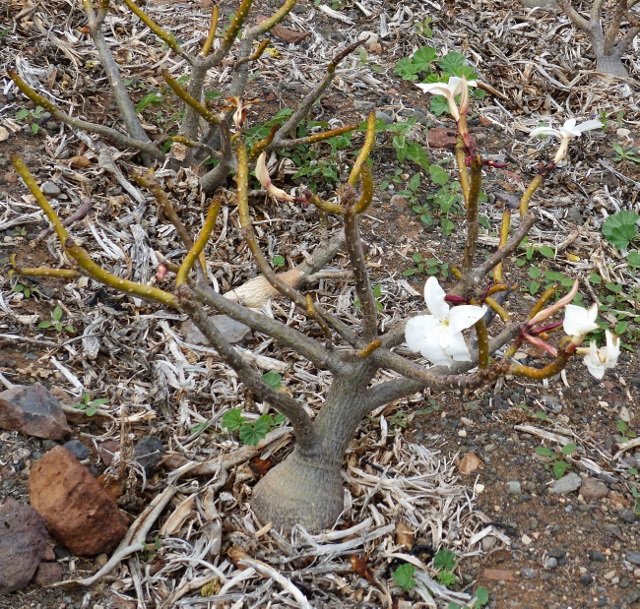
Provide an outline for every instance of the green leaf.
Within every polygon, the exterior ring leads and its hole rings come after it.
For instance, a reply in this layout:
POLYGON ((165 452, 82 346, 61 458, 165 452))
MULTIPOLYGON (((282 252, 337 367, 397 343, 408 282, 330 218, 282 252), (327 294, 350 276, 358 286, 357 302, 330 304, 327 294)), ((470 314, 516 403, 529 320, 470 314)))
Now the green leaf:
POLYGON ((455 223, 449 219, 447 218, 441 218, 440 224, 444 235, 447 236, 451 235, 455 228, 455 223))
POLYGON ((544 446, 540 446, 535 449, 535 453, 541 456, 546 457, 548 458, 553 456, 553 451, 549 448, 544 446))
POLYGON ((88 416, 90 417, 95 415, 96 414, 98 410, 98 406, 90 404, 84 409, 84 413, 88 416))
POLYGON ((433 565, 436 569, 443 570, 453 571, 455 567, 456 563, 456 557, 455 553, 450 550, 446 549, 440 549, 435 555, 433 559, 433 565))
POLYGON ((483 607, 488 604, 490 596, 489 597, 489 592, 485 587, 479 586, 476 590, 475 596, 476 602, 475 606, 479 608, 483 607))
POLYGON ((588 281, 593 284, 595 285, 603 283, 602 282, 602 277, 598 274, 594 272, 595 273, 591 273, 588 277, 588 281))
POLYGON ((442 186, 449 182, 449 175, 443 168, 436 164, 431 164, 429 168, 429 175, 432 182, 437 185, 442 186))
POLYGON ((528 274, 531 279, 537 279, 542 275, 542 271, 537 267, 533 266, 535 267, 530 267, 528 271, 528 274))
POLYGON ((627 257, 627 262, 631 268, 640 268, 640 252, 634 250, 634 251, 629 252, 629 253, 627 257))
POLYGON ((462 76, 462 70, 465 66, 465 58, 463 54, 458 52, 449 52, 437 61, 441 70, 448 76, 462 76))
POLYGON ((636 212, 623 210, 607 218, 603 224, 602 228, 602 232, 606 239, 613 245, 619 249, 625 249, 637 237, 637 223, 640 217, 636 212))
POLYGON ((449 106, 447 101, 444 97, 438 96, 433 96, 430 102, 430 108, 431 112, 437 116, 441 116, 449 111, 449 106))
POLYGON ((561 450, 562 454, 566 456, 570 455, 576 451, 578 446, 574 443, 568 443, 563 446, 562 446, 561 450))
POLYGON ((626 320, 618 320, 614 327, 614 333, 619 336, 623 335, 627 330, 629 326, 629 322, 626 320))
POLYGON ((554 477, 557 479, 561 478, 566 472, 570 468, 570 464, 564 461, 556 460, 553 464, 553 469, 552 467, 554 477))
POLYGON ((46 320, 41 322, 40 322, 37 327, 41 329, 46 329, 51 327, 52 323, 51 321, 46 320))
POLYGON ((539 251, 541 255, 547 258, 552 259, 555 257, 555 253, 554 249, 548 246, 543 246, 541 247, 540 247, 538 251, 539 251))
POLYGON ((272 263, 274 267, 279 268, 284 266, 286 262, 285 258, 283 256, 279 255, 274 255, 272 259, 272 263))
POLYGON ((224 428, 231 432, 238 430, 245 422, 245 418, 243 417, 242 412, 240 408, 233 408, 226 412, 223 416, 222 420, 222 424, 224 428))
POLYGON ((34 135, 37 135, 40 130, 40 126, 36 123, 32 123, 30 126, 31 133, 34 135))
POLYGON ((276 372, 271 371, 263 374, 262 379, 267 385, 274 389, 280 388, 282 384, 282 376, 276 372))
POLYGON ((540 289, 541 286, 539 282, 535 281, 530 281, 527 286, 528 292, 532 295, 533 295, 537 294, 540 289))
POLYGON ((239 430, 239 437, 242 442, 247 445, 255 445, 263 439, 273 426, 273 418, 269 415, 263 415, 255 421, 251 423, 244 423, 239 430))
POLYGON ((135 108, 136 112, 140 113, 148 107, 152 105, 157 105, 161 104, 164 100, 162 95, 157 91, 152 91, 144 96, 140 101, 136 103, 135 108))
POLYGON ((456 578, 455 574, 451 571, 447 570, 442 570, 438 573, 437 578, 440 583, 446 587, 450 587, 456 583, 456 578))
POLYGON ((628 423, 623 420, 619 419, 617 420, 616 421, 616 428, 619 433, 624 434, 628 431, 629 427, 628 423))
POLYGON ((91 401, 90 404, 98 407, 101 406, 108 404, 108 399, 106 398, 98 398, 91 401))
POLYGON ((61 308, 60 306, 56 306, 53 311, 52 310, 51 316, 54 321, 60 321, 62 318, 63 313, 61 308))
POLYGON ((25 108, 22 108, 16 112, 15 117, 16 120, 21 120, 29 116, 30 112, 25 108))
POLYGON ((399 566, 393 571, 392 576, 395 583, 397 585, 405 591, 411 591, 417 584, 414 578, 416 567, 408 562, 399 566))

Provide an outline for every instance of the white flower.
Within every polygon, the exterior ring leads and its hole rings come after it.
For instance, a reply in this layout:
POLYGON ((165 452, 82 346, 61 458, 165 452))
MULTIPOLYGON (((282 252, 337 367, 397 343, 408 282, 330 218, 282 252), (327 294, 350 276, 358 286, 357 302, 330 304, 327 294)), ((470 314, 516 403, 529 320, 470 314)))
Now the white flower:
POLYGON ((606 346, 602 347, 598 349, 595 342, 592 341, 588 349, 580 349, 579 352, 585 353, 584 363, 592 375, 598 380, 602 379, 607 369, 615 367, 620 353, 620 339, 607 330, 606 332, 606 346))
POLYGON ((598 312, 598 306, 596 302, 588 309, 576 305, 568 304, 565 309, 565 315, 563 323, 563 328, 566 334, 573 337, 581 337, 598 328, 598 326, 595 322, 598 312))
POLYGON ((480 320, 486 311, 486 307, 467 305, 455 306, 451 310, 445 300, 445 293, 435 277, 430 277, 425 284, 424 293, 426 304, 431 315, 418 316, 408 320, 405 329, 405 339, 408 346, 412 351, 419 352, 433 364, 450 366, 455 361, 471 361, 470 353, 462 333, 463 330, 470 327, 480 320))
POLYGON ((466 107, 466 101, 468 98, 468 86, 477 87, 476 81, 468 81, 463 77, 452 76, 447 83, 418 83, 415 85, 425 92, 434 95, 445 97, 448 103, 450 113, 457 122, 460 118, 460 110, 457 105, 455 99, 456 95, 462 95, 462 101, 461 106, 466 107))
POLYGON ((274 198, 285 201, 294 201, 294 198, 283 190, 273 185, 266 164, 266 153, 262 151, 256 162, 255 174, 264 189, 271 194, 274 198))
POLYGON ((539 127, 532 130, 528 136, 535 137, 541 135, 547 135, 555 137, 560 140, 560 146, 553 161, 557 164, 566 157, 569 143, 571 139, 579 137, 586 131, 600 128, 604 125, 597 119, 588 120, 578 125, 575 118, 569 118, 559 130, 548 127, 539 127))

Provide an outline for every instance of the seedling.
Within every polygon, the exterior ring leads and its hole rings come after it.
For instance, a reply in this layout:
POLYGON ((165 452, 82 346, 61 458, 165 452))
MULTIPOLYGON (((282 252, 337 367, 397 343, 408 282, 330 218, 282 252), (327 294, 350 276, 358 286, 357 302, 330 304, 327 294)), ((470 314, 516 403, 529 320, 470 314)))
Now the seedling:
POLYGON ((640 164, 640 149, 636 148, 623 148, 619 143, 614 143, 612 146, 616 154, 613 160, 617 163, 621 162, 626 161, 636 164, 640 164))
POLYGON ((63 322, 63 312, 61 306, 56 306, 51 312, 49 320, 42 321, 38 324, 38 328, 43 329, 48 329, 52 328, 59 333, 66 332, 72 335, 76 331, 74 326, 70 323, 63 322))
POLYGON ((574 443, 568 443, 561 447, 560 451, 555 451, 545 446, 541 446, 535 449, 535 453, 552 461, 552 471, 555 478, 558 479, 562 477, 571 468, 571 464, 564 459, 574 453, 577 449, 577 445, 574 443))
POLYGON ((281 268, 285 266, 286 262, 285 258, 280 255, 276 255, 272 258, 271 262, 274 268, 281 268))
POLYGON ((26 122, 29 126, 30 130, 33 135, 37 135, 41 129, 38 121, 42 120, 42 116, 45 111, 42 106, 37 105, 33 111, 23 107, 15 113, 15 120, 26 122))
POLYGON ((447 279, 449 275, 449 268, 447 263, 441 263, 435 258, 425 258, 421 253, 417 252, 411 255, 414 266, 402 272, 403 277, 412 277, 416 275, 439 275, 447 279))
POLYGON ((34 295, 38 290, 37 286, 33 287, 26 284, 21 283, 17 283, 13 286, 12 291, 16 293, 21 293, 25 299, 27 299, 34 295))
POLYGON ((445 549, 441 549, 434 555, 433 562, 433 566, 437 572, 437 579, 444 586, 449 587, 455 584, 457 580, 454 572, 457 561, 456 555, 451 550, 445 549))
POLYGON ((457 603, 453 602, 447 605, 447 609, 479 609, 486 606, 489 602, 489 593, 487 589, 481 586, 479 586, 476 590, 474 597, 470 603, 464 606, 464 608, 457 603))
POLYGON ((416 567, 409 563, 405 563, 400 565, 393 571, 392 576, 395 583, 406 592, 413 590, 416 587, 417 583, 414 577, 416 567))
POLYGON ((73 404, 73 407, 83 411, 85 415, 90 417, 95 415, 100 407, 108 404, 108 398, 101 398, 91 399, 89 393, 83 393, 80 403, 73 404))
POLYGON ((616 428, 625 442, 629 441, 636 437, 636 434, 629 428, 629 423, 619 418, 616 422, 616 428))

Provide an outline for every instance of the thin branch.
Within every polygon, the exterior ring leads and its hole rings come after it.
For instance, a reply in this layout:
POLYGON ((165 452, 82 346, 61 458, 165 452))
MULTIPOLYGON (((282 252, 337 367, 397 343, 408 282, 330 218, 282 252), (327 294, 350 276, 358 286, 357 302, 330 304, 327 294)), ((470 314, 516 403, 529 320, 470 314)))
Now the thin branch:
POLYGON ((582 17, 571 5, 570 0, 558 0, 559 5, 574 25, 586 32, 588 32, 590 26, 589 21, 582 17))
POLYGON ((335 71, 338 64, 349 54, 361 45, 365 41, 359 41, 342 50, 329 64, 325 75, 318 85, 305 96, 294 113, 289 118, 277 132, 272 142, 266 149, 269 150, 277 148, 287 135, 294 130, 309 112, 314 103, 319 99, 322 94, 328 87, 335 77, 335 71))
POLYGON ((193 291, 184 285, 178 292, 179 305, 187 314, 216 350, 222 359, 236 372, 243 383, 258 399, 269 403, 290 420, 295 432, 297 442, 301 450, 312 451, 317 445, 318 439, 313 427, 313 423, 301 404, 284 392, 278 392, 264 382, 260 376, 252 369, 237 350, 226 341, 220 332, 207 316, 199 303, 193 299, 193 291))
POLYGON ((8 70, 8 74, 18 87, 31 101, 47 110, 55 118, 75 128, 102 136, 124 148, 132 148, 137 149, 155 159, 161 161, 165 159, 164 153, 154 146, 144 132, 144 139, 136 139, 123 134, 111 128, 73 117, 63 111, 47 98, 37 92, 32 88, 13 70, 8 70))
MULTIPOLYGON (((476 366, 478 357, 477 350, 472 350, 472 362, 456 362, 449 368, 442 366, 433 367, 427 370, 421 366, 416 366, 422 371, 419 378, 404 378, 385 382, 369 388, 364 398, 369 405, 369 411, 422 390, 426 387, 438 386, 440 379, 444 379, 445 387, 460 387, 456 380, 460 378, 474 378, 458 376, 476 366)), ((520 332, 521 324, 514 324, 505 328, 489 342, 489 350, 492 354, 513 340, 520 332)), ((371 355, 372 359, 381 354, 381 365, 386 367, 383 361, 388 361, 386 353, 392 355, 391 363, 395 364, 399 362, 398 358, 407 362, 404 357, 379 349, 371 355)), ((491 380, 480 380, 480 376, 477 381, 480 385, 491 380)), ((474 388, 464 384, 461 388, 474 388)), ((417 372, 416 368, 412 366, 410 371, 417 372)))
POLYGON ((477 286, 482 280, 495 266, 515 251, 535 223, 536 219, 534 214, 529 213, 521 219, 521 225, 508 242, 502 247, 498 249, 495 253, 488 257, 486 261, 472 270, 473 282, 477 286))
POLYGON ((233 319, 248 326, 254 330, 270 336, 279 344, 303 356, 319 369, 328 370, 335 374, 343 372, 349 366, 341 356, 326 349, 317 341, 281 322, 247 308, 231 300, 216 292, 206 285, 197 284, 192 287, 194 293, 199 301, 212 307, 219 313, 227 315, 233 319))
MULTIPOLYGON (((132 140, 144 143, 153 148, 148 149, 136 144, 119 142, 113 136, 109 138, 121 145, 134 147, 139 149, 145 154, 157 159, 160 152, 151 144, 151 140, 144 129, 137 115, 134 104, 128 94, 117 65, 102 32, 102 25, 107 12, 107 6, 104 2, 100 4, 97 15, 93 8, 91 0, 83 0, 83 4, 88 20, 88 24, 93 41, 110 84, 110 88, 125 124, 128 134, 132 140)), ((105 132, 100 132, 88 127, 93 123, 88 123, 84 126, 69 124, 73 126, 108 137, 105 132)))

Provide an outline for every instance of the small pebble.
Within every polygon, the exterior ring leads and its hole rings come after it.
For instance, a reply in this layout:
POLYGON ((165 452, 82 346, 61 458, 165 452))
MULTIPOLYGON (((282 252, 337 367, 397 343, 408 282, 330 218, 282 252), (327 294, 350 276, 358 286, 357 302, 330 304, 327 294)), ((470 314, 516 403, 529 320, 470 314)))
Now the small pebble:
POLYGON ((550 488, 550 492, 553 494, 567 494, 579 489, 582 483, 582 478, 576 472, 572 472, 553 482, 550 488))
POLYGON ((640 565, 640 551, 630 551, 626 553, 626 560, 635 565, 640 565))
POLYGON ((544 568, 547 569, 553 569, 557 567, 558 566, 558 562, 556 558, 551 556, 545 559, 544 564, 544 568))
POLYGON ((63 446, 68 450, 80 461, 82 461, 88 458, 90 454, 89 450, 83 443, 76 439, 74 439, 65 443, 63 446))
POLYGON ((507 494, 512 495, 520 495, 522 491, 520 481, 508 481, 505 485, 505 490, 507 494))
POLYGON ((45 195, 55 197, 61 194, 61 190, 54 182, 50 181, 45 181, 41 186, 41 190, 45 195))

